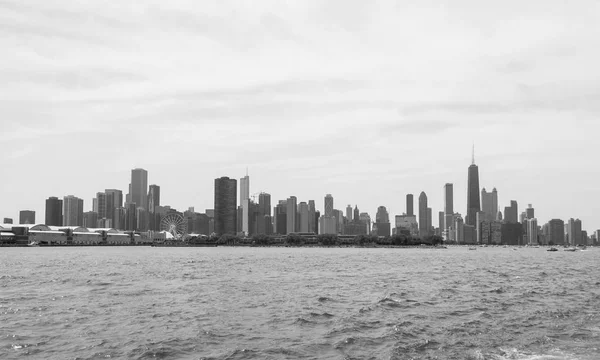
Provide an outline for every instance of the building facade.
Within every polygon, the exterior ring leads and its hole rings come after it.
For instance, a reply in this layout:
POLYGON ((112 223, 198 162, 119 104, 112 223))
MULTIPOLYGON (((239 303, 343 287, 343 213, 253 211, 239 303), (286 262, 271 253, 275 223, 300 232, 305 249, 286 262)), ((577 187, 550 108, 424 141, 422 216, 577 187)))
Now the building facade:
POLYGON ((236 235, 237 231, 237 180, 226 177, 222 177, 215 180, 214 220, 214 232, 219 236, 226 234, 232 235, 236 235))
POLYGON ((56 197, 50 197, 46 200, 45 209, 45 225, 52 226, 63 226, 63 218, 62 214, 63 208, 63 201, 56 197))

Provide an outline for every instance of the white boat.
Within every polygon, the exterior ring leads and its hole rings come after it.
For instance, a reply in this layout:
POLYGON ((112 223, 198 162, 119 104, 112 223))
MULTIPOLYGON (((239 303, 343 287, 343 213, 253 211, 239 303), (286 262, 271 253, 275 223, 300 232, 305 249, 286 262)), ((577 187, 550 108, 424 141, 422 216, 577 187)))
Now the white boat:
POLYGON ((571 248, 565 248, 564 251, 574 252, 580 250, 574 247, 571 248))
POLYGON ((32 242, 27 245, 27 246, 32 247, 38 247, 39 245, 39 243, 35 241, 32 241, 32 242))

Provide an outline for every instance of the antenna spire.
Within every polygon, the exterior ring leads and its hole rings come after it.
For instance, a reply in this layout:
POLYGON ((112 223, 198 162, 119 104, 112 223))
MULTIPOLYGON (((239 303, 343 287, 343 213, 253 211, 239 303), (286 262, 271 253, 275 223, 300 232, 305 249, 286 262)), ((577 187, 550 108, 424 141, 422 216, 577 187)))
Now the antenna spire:
POLYGON ((248 167, 246 167, 246 176, 248 176, 248 167))
POLYGON ((475 146, 473 141, 472 156, 472 164, 475 165, 475 146))

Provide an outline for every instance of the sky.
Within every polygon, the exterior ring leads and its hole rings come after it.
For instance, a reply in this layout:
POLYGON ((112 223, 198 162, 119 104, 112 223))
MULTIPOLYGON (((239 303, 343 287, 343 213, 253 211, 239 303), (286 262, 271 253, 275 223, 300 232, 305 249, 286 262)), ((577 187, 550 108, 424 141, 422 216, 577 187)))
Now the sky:
POLYGON ((18 218, 19 209, 37 210, 37 222, 43 222, 46 197, 74 195, 84 199, 85 211, 90 210, 95 193, 113 187, 127 192, 131 169, 141 167, 149 171, 149 183, 161 185, 161 202, 183 211, 192 205, 198 212, 214 206, 214 178, 225 176, 240 179, 249 169, 251 193, 270 192, 273 204, 294 194, 301 201, 316 200, 317 209, 323 209, 323 197, 330 193, 338 210, 351 204, 374 217, 378 206, 385 205, 392 217, 405 211, 405 194, 414 193, 426 192, 437 225, 437 212, 443 210, 443 185, 453 182, 455 211, 466 215, 467 172, 474 143, 481 187, 498 189, 500 209, 517 199, 520 212, 531 203, 541 224, 553 218, 580 218, 588 233, 600 228, 600 183, 598 179, 600 113, 600 2, 593 0, 566 1, 560 0, 483 2, 474 0, 430 1, 279 0, 241 1, 57 1, 0 0, 0 217, 18 218))

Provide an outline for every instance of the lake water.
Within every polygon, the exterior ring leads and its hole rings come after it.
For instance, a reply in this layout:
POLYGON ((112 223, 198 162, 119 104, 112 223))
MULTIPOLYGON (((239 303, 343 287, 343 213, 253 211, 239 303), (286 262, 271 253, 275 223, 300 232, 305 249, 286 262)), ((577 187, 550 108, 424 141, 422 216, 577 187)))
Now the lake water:
POLYGON ((577 252, 548 252, 544 249, 480 248, 472 252, 466 248, 430 249, 245 248, 64 247, 60 248, 0 248, 0 359, 100 359, 113 358, 148 359, 158 358, 173 359, 600 359, 600 249, 577 252))

